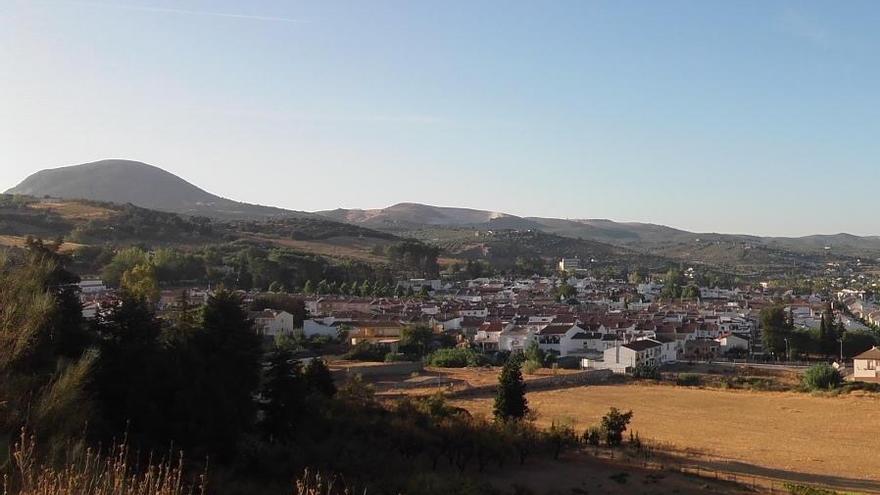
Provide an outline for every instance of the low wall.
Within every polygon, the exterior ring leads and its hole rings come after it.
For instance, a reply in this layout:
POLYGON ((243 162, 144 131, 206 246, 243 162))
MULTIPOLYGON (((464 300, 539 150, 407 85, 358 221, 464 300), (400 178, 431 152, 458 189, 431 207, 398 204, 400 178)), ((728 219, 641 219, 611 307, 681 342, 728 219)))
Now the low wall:
MULTIPOLYGON (((526 392, 590 385, 607 382, 613 375, 612 370, 585 370, 575 373, 555 375, 538 378, 526 381, 526 392)), ((497 389, 497 384, 490 384, 457 390, 454 388, 447 393, 447 397, 465 397, 473 395, 494 394, 497 389)))
POLYGON ((333 370, 333 374, 334 378, 343 380, 348 377, 358 375, 362 377, 393 376, 405 376, 422 370, 423 366, 421 362, 395 362, 391 363, 374 363, 362 365, 346 365, 333 370))

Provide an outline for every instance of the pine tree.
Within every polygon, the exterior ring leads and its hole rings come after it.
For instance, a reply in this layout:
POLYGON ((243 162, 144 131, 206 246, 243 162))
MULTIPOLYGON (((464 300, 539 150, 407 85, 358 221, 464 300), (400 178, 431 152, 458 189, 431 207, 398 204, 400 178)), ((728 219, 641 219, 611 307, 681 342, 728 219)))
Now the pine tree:
POLYGON ((495 418, 502 421, 523 419, 529 410, 525 393, 525 384, 522 375, 522 359, 518 356, 512 356, 505 364, 499 377, 499 382, 493 410, 495 418))
POLYGON ((263 434, 271 441, 278 441, 283 442, 290 439, 294 434, 296 425, 304 410, 306 389, 305 379, 303 379, 301 366, 289 350, 278 348, 271 353, 268 358, 268 367, 265 373, 263 386, 261 392, 261 408, 263 415, 260 425, 263 434))
POLYGON ((314 292, 313 286, 311 280, 307 280, 304 285, 302 292, 306 295, 312 295, 314 292))
POLYGON ((327 397, 334 397, 337 391, 336 387, 329 369, 321 358, 316 358, 311 360, 305 369, 304 374, 307 390, 311 393, 318 393, 327 397))

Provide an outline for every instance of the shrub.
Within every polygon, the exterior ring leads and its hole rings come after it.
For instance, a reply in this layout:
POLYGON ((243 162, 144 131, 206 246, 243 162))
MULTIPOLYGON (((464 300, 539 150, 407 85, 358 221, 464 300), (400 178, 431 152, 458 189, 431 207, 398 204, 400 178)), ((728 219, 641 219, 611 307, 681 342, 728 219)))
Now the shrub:
POLYGON ((699 375, 690 373, 686 373, 682 374, 679 374, 676 379, 676 384, 680 386, 700 386, 702 383, 702 379, 699 375))
POLYGON ((383 347, 366 342, 362 342, 355 345, 349 352, 344 355, 345 359, 361 361, 368 361, 381 362, 385 360, 386 351, 383 347))
POLYGON ((400 353, 390 352, 385 355, 384 360, 386 363, 397 362, 408 361, 412 361, 406 354, 400 353))
POLYGON ((450 349, 439 349, 430 354, 427 359, 427 363, 431 366, 446 368, 459 368, 471 366, 477 366, 479 363, 479 358, 476 352, 470 349, 460 348, 452 348, 450 349))
POLYGON ((805 373, 803 379, 804 386, 809 390, 829 390, 834 389, 840 386, 842 382, 842 378, 839 372, 828 364, 817 364, 808 369, 805 373))
POLYGON ((833 491, 825 489, 810 487, 811 486, 800 485, 789 483, 785 483, 785 489, 792 495, 837 495, 838 492, 833 491))
POLYGON ((527 360, 523 365, 523 370, 525 373, 530 375, 535 373, 538 370, 542 368, 541 364, 539 362, 532 360, 527 360))
POLYGON ((605 442, 610 447, 619 446, 622 442, 623 438, 623 434, 626 430, 633 416, 633 412, 631 411, 624 413, 620 412, 617 408, 612 407, 609 412, 603 417, 601 422, 603 431, 605 435, 605 442))
POLYGON ((598 447, 600 445, 603 434, 601 428, 596 426, 592 426, 585 431, 583 435, 583 441, 587 444, 594 447, 598 447))
POLYGON ((659 369, 655 366, 641 364, 636 366, 633 372, 633 377, 639 379, 650 379, 657 380, 661 379, 661 375, 659 369))

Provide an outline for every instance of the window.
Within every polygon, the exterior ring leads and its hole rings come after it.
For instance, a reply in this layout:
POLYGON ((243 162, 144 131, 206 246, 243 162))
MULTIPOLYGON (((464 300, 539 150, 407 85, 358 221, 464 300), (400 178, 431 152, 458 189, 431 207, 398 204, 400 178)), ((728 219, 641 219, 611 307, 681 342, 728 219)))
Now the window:
POLYGON ((876 365, 876 361, 874 360, 867 360, 866 362, 867 364, 867 368, 865 369, 871 370, 875 370, 876 365))

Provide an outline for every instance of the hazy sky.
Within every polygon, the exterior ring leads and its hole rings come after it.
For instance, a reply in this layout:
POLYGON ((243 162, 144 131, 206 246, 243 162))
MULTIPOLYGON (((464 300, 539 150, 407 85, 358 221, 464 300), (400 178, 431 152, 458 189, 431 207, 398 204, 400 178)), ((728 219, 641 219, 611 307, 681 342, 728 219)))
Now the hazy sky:
POLYGON ((210 191, 235 199, 302 210, 384 206, 403 201, 474 207, 527 215, 645 221, 704 231, 791 235, 842 232, 880 234, 877 203, 880 173, 880 2, 670 1, 350 1, 28 1, 0 0, 0 191, 37 170, 113 157, 134 159, 160 166, 210 191))

